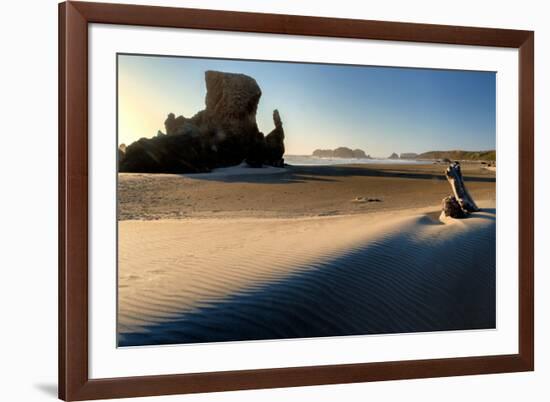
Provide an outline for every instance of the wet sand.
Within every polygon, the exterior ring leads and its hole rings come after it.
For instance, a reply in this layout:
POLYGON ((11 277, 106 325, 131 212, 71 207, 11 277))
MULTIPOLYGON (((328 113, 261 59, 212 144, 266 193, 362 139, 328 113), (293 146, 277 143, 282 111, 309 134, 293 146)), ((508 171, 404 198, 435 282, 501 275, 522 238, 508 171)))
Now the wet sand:
MULTIPOLYGON (((261 169, 247 169, 258 174, 200 174, 192 175, 119 174, 119 220, 131 220, 230 217, 296 217, 359 214, 367 212, 397 210, 437 205, 451 191, 443 173, 447 165, 436 164, 422 165, 379 165, 366 165, 290 167, 283 169, 267 170, 261 169), (363 202, 355 200, 362 197, 367 201, 363 202)), ((463 164, 462 168, 468 188, 475 199, 494 199, 495 189, 495 172, 487 170, 480 164, 463 164)))

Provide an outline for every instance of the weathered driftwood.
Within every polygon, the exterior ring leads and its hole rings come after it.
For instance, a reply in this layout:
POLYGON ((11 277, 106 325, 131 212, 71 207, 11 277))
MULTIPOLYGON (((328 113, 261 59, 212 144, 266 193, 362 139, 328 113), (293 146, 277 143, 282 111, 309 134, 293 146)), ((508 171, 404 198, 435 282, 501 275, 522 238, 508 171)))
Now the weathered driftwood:
POLYGON ((450 164, 445 173, 446 177, 450 184, 455 198, 458 203, 463 211, 467 213, 479 211, 478 207, 471 196, 466 188, 461 171, 459 162, 455 162, 450 164))
POLYGON ((442 217, 460 218, 464 218, 466 216, 466 212, 462 208, 453 194, 444 198, 442 202, 442 214, 441 212, 442 217))
POLYGON ((479 209, 471 196, 465 186, 459 162, 454 162, 449 165, 445 172, 446 177, 451 186, 453 194, 446 197, 442 200, 442 210, 440 220, 448 217, 455 218, 464 218, 471 212, 479 211, 479 209))

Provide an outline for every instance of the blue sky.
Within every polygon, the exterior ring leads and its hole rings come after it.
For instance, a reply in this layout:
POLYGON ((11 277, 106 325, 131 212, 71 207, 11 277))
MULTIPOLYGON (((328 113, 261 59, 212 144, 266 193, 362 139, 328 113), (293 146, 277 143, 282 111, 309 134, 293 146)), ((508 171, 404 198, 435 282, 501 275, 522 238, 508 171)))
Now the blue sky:
POLYGON ((280 112, 286 135, 286 154, 310 154, 314 149, 344 146, 361 149, 374 156, 387 156, 393 152, 423 152, 431 150, 484 150, 495 149, 496 135, 496 73, 484 72, 293 63, 131 55, 119 55, 119 142, 128 144, 142 137, 153 137, 159 129, 164 131, 164 121, 168 113, 190 117, 204 107, 205 92, 204 71, 209 70, 243 73, 255 78, 262 91, 257 117, 260 130, 267 134, 273 129, 272 112, 276 107, 280 112))

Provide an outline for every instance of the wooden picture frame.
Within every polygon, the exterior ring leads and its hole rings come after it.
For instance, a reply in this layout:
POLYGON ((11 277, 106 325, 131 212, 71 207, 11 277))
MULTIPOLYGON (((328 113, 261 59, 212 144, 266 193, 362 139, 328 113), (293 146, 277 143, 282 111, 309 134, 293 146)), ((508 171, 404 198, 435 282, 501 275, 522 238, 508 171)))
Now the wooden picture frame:
POLYGON ((80 2, 66 2, 59 5, 59 398, 66 400, 80 400, 283 387, 510 372, 534 370, 534 249, 534 32, 527 31, 372 21, 160 7, 80 2), (88 27, 91 23, 233 31, 364 39, 519 48, 519 262, 519 354, 486 356, 319 366, 101 379, 90 379, 88 371, 88 77, 88 27))

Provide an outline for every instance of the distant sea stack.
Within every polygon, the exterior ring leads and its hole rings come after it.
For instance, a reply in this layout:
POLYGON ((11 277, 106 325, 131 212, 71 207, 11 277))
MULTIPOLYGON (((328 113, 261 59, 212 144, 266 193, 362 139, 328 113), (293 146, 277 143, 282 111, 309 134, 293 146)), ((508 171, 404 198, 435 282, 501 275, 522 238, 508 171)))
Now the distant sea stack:
POLYGON ((399 155, 398 154, 394 152, 395 153, 393 153, 387 158, 390 159, 399 159, 399 155))
POLYGON ((345 147, 340 147, 333 150, 327 149, 318 149, 313 152, 311 156, 322 158, 336 158, 359 159, 370 159, 370 155, 367 155, 363 150, 359 149, 355 149, 353 150, 349 148, 345 147))
POLYGON ((400 159, 404 159, 413 160, 417 158, 418 156, 418 154, 416 153, 401 153, 399 157, 400 159))
POLYGON ((152 138, 143 138, 119 150, 119 172, 180 173, 208 172, 214 168, 232 166, 245 161, 252 167, 260 167, 264 165, 284 166, 284 133, 282 121, 278 111, 274 109, 273 118, 275 127, 267 136, 259 131, 256 120, 257 107, 262 93, 257 83, 253 78, 243 74, 237 74, 214 71, 205 71, 206 89, 206 108, 190 118, 169 114, 165 122, 166 134, 159 132, 152 138))

